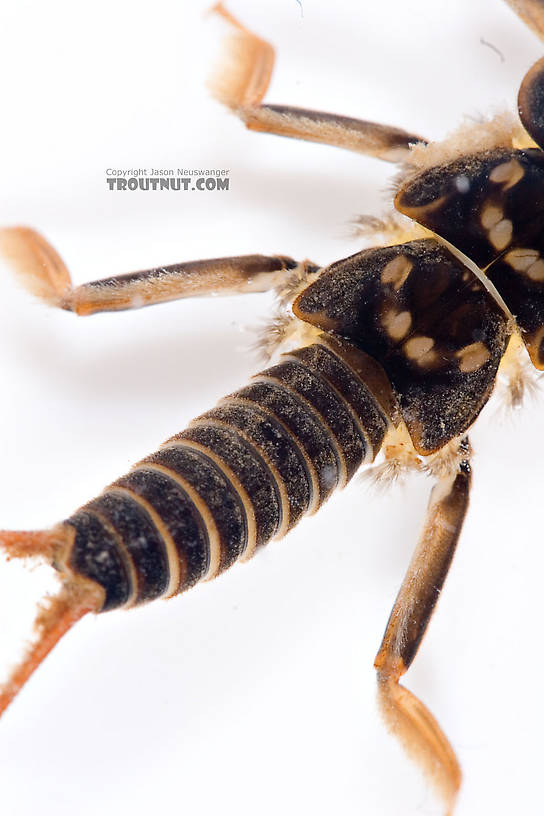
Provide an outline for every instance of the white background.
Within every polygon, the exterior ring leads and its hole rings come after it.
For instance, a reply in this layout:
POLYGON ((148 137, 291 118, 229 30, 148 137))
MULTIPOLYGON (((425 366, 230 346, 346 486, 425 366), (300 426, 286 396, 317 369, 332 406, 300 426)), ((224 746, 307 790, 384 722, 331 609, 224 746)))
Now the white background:
MULTIPOLYGON (((383 497, 356 483, 285 539, 221 578, 172 601, 84 620, 56 649, 4 717, 0 727, 0 811, 7 816, 170 813, 213 814, 437 814, 442 811, 418 772, 384 730, 375 709, 373 659, 419 529, 430 484, 415 476, 383 497)), ((275 251, 324 264, 358 250, 345 225, 355 213, 382 211, 392 167, 341 150, 251 133, 209 97, 205 77, 219 53, 219 25, 204 15, 208 2, 95 2, 90 6, 52 1, 5 3, 0 21, 1 130, 0 223, 37 226, 61 252, 77 282, 196 257, 275 251), (232 178, 230 192, 124 193, 106 190, 106 167, 227 167, 232 178)), ((259 364, 248 348, 252 338, 247 329, 265 316, 272 300, 265 295, 175 303, 144 310, 82 319, 43 306, 17 287, 6 265, 0 277, 1 466, 0 524, 7 529, 43 528, 66 516, 219 397, 243 384, 259 364)), ((497 405, 488 406, 474 430, 474 493, 465 531, 441 602, 407 683, 434 710, 460 756, 465 776, 457 814, 541 812, 542 667, 541 400, 505 421, 497 405)), ((440 139, 466 115, 513 106, 522 76, 543 48, 501 0, 390 0, 381 4, 343 0, 303 0, 303 16, 296 0, 231 0, 231 10, 278 46, 279 59, 267 100, 376 119, 440 139)), ((43 576, 3 562, 0 566, 0 645, 5 662, 16 654, 30 622, 43 576)))

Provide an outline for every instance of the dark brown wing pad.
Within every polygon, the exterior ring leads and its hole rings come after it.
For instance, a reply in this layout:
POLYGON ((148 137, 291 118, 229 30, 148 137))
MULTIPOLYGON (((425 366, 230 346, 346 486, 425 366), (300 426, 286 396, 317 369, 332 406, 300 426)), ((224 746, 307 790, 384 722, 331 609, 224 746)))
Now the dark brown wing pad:
POLYGON ((538 149, 523 150, 496 149, 465 157, 445 165, 434 167, 422 173, 399 190, 395 200, 397 209, 446 239, 470 258, 483 269, 514 245, 524 245, 542 231, 544 224, 544 154, 538 149))
MULTIPOLYGON (((426 171, 399 191, 396 201, 397 208, 445 238, 467 255, 484 270, 515 317, 534 365, 544 370, 544 153, 536 148, 524 151, 496 150, 464 158, 452 163, 426 171)), ((542 133, 544 138, 544 59, 534 67, 539 75, 537 85, 530 81, 531 71, 525 81, 519 97, 533 95, 534 106, 538 95, 542 119, 542 133)), ((534 128, 539 117, 535 113, 534 128)))
POLYGON ((366 250, 332 265, 296 299, 293 308, 298 317, 334 335, 344 338, 374 358, 383 366, 397 395, 403 417, 418 453, 429 454, 464 432, 473 422, 489 396, 508 336, 506 316, 474 274, 436 240, 426 239, 395 246, 366 250))

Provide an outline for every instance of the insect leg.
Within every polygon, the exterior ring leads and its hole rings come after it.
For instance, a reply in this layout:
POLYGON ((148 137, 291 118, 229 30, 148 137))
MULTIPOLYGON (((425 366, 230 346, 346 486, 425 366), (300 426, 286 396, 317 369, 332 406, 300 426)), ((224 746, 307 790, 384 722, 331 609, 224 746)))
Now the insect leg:
POLYGON ((50 304, 81 315, 89 315, 97 312, 126 310, 183 298, 214 295, 225 295, 264 292, 277 287, 283 289, 292 277, 304 276, 306 269, 314 265, 300 264, 286 256, 251 255, 192 261, 127 274, 90 282, 73 289, 69 271, 58 253, 40 234, 28 227, 14 227, 0 230, 0 247, 18 273, 19 278, 28 290, 50 304))
MULTIPOLYGON (((98 585, 78 575, 66 577, 58 593, 45 599, 39 606, 34 626, 34 637, 22 659, 13 669, 7 681, 0 686, 0 716, 9 705, 26 682, 57 643, 77 621, 90 612, 98 612, 103 604, 103 591, 98 585)), ((50 530, 16 532, 0 531, 0 550, 4 551, 8 558, 39 558, 53 564, 61 557, 64 551, 71 543, 71 531, 66 526, 58 525, 50 530)))
POLYGON ((228 56, 210 85, 215 97, 240 117, 248 129, 327 144, 362 153, 391 162, 401 162, 405 160, 411 145, 424 140, 419 136, 394 127, 334 114, 281 105, 260 105, 268 87, 274 64, 274 50, 272 46, 242 25, 220 3, 213 7, 215 11, 233 26, 235 32, 231 42, 228 56))
POLYGON ((461 779, 461 773, 454 751, 434 717, 419 699, 399 683, 399 679, 411 665, 424 635, 451 563, 467 509, 471 476, 468 460, 470 451, 468 440, 460 442, 460 461, 455 473, 448 478, 441 479, 432 491, 424 529, 391 613, 375 664, 378 673, 379 701, 387 725, 398 738, 409 755, 419 762, 447 803, 448 813, 452 812, 461 779))
POLYGON ((525 23, 540 39, 544 40, 544 2, 541 0, 505 0, 525 23))

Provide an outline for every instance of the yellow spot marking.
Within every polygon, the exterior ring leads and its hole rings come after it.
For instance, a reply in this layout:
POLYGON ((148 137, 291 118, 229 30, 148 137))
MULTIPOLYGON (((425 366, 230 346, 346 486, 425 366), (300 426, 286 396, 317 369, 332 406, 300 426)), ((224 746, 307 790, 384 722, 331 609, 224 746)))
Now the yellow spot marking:
POLYGON ((538 282, 544 281, 544 260, 540 258, 539 251, 532 249, 518 248, 508 253, 505 257, 506 262, 517 271, 523 272, 532 280, 538 282))
POLYGON ((498 250, 502 250, 510 243, 512 236, 513 226, 511 221, 507 219, 503 219, 496 224, 489 232, 489 239, 493 245, 498 250))
POLYGON ((481 223, 485 230, 489 230, 497 224, 503 219, 503 212, 502 208, 495 205, 487 205, 484 209, 481 216, 481 223))
POLYGON ((406 335, 410 328, 412 321, 411 314, 407 311, 403 311, 399 313, 393 310, 389 310, 384 316, 382 320, 383 324, 389 335, 393 340, 400 340, 406 335))
POLYGON ((433 349, 434 341, 432 338, 425 336, 417 336, 409 339, 404 345, 404 350, 407 357, 422 367, 426 367, 431 365, 437 360, 437 355, 433 349))
POLYGON ((476 342, 466 346, 455 354, 460 359, 459 368, 461 372, 468 373, 476 371, 490 359, 490 353, 487 347, 481 342, 476 342))
POLYGON ((539 258, 539 252, 536 250, 528 248, 517 248, 507 253, 505 257, 506 262, 514 269, 517 271, 527 271, 539 258))
POLYGON ((509 161, 496 166, 491 172, 489 178, 491 182, 503 184, 503 189, 506 190, 512 187, 524 176, 524 170, 520 163, 515 158, 509 161))
POLYGON ((532 280, 536 282, 540 282, 544 281, 544 261, 541 259, 539 259, 528 268, 526 273, 528 277, 532 280))
POLYGON ((413 267, 413 263, 405 255, 399 255, 387 263, 382 270, 381 277, 382 283, 392 283, 395 291, 400 289, 407 279, 409 274, 413 267))

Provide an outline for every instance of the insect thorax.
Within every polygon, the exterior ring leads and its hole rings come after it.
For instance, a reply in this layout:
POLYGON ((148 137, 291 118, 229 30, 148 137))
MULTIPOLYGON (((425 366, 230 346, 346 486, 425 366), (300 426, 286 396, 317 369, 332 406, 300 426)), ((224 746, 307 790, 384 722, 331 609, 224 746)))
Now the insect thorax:
POLYGON ((295 300, 294 311, 297 316, 329 333, 344 338, 375 359, 384 369, 392 385, 415 448, 421 455, 434 452, 465 431, 474 420, 489 397, 508 337, 508 318, 482 284, 460 260, 436 240, 431 238, 383 248, 365 250, 332 265, 295 300))
POLYGON ((451 163, 427 170, 401 188, 396 199, 398 209, 448 241, 466 255, 485 273, 515 317, 534 365, 540 369, 544 367, 544 153, 539 149, 515 150, 502 148, 464 157, 451 163))

